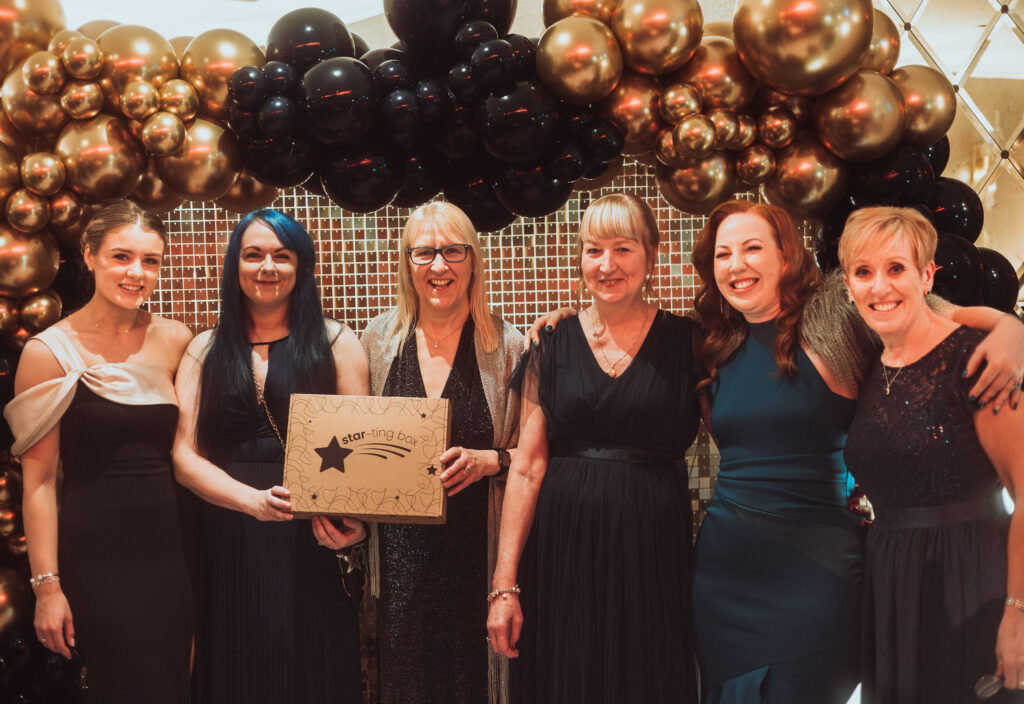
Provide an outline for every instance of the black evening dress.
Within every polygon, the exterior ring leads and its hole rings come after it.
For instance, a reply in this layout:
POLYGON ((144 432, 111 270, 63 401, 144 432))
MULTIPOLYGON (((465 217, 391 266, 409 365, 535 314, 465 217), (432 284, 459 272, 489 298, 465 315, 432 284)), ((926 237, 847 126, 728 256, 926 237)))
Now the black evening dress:
MULTIPOLYGON (((246 514, 204 503, 203 522, 206 549, 207 605, 204 621, 204 646, 198 668, 201 700, 213 704, 280 704, 285 701, 306 704, 355 704, 361 701, 360 659, 357 610, 345 591, 335 553, 317 544, 309 521, 261 522, 246 514)), ((262 490, 281 483, 283 475, 283 450, 253 390, 247 398, 229 398, 223 409, 225 431, 211 450, 209 459, 239 481, 262 490)), ((290 369, 280 357, 287 339, 271 343, 264 394, 279 430, 287 430, 289 396, 297 386, 290 369)))
MULTIPOLYGON (((995 643, 1006 597, 1008 516, 1000 501, 1000 479, 977 439, 973 417, 977 407, 967 399, 975 379, 962 379, 967 360, 984 334, 961 326, 919 360, 900 369, 885 368, 890 382, 888 395, 881 361, 876 364, 865 384, 846 446, 846 463, 864 487, 875 508, 876 518, 868 533, 865 579, 865 626, 864 701, 873 704, 965 704, 978 701, 972 688, 978 679, 996 670, 995 643)), ((1024 693, 1003 691, 991 702, 1024 700, 1024 693)))
MULTIPOLYGON (((485 636, 487 576, 487 516, 488 482, 481 479, 448 500, 445 525, 380 524, 381 586, 377 612, 381 704, 483 704, 488 701, 488 663, 485 636)), ((494 443, 492 421, 481 382, 474 345, 474 325, 471 317, 463 327, 451 371, 440 397, 452 401, 451 445, 474 449, 490 449, 494 443)), ((406 344, 391 365, 382 396, 427 397, 419 367, 412 327, 406 344)))
POLYGON ((530 354, 524 393, 532 395, 532 384, 547 424, 549 463, 537 500, 534 522, 519 566, 523 620, 518 659, 512 661, 512 694, 522 704, 642 704, 697 702, 690 614, 690 567, 692 515, 683 455, 696 436, 699 418, 694 387, 699 371, 691 350, 695 323, 660 310, 631 364, 615 379, 606 374, 593 355, 578 318, 567 319, 530 354))

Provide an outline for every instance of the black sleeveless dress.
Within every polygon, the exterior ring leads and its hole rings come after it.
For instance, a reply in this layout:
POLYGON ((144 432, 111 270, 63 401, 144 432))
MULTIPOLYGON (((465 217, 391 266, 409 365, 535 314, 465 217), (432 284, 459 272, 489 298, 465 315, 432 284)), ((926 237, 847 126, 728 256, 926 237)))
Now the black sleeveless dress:
MULTIPOLYGON (((197 670, 200 681, 200 701, 216 704, 280 704, 285 701, 306 704, 355 704, 361 700, 358 624, 355 606, 344 590, 335 553, 317 544, 309 521, 261 522, 243 513, 203 503, 203 525, 206 550, 207 604, 203 618, 203 645, 197 670)), ((252 398, 230 398, 223 408, 225 431, 210 452, 210 459, 237 480, 262 490, 281 483, 283 476, 283 451, 253 390, 252 398)), ((280 432, 287 431, 289 398, 296 385, 290 369, 279 357, 286 340, 270 343, 268 369, 264 393, 280 432)))
MULTIPOLYGON (((378 637, 381 704, 483 704, 488 701, 488 665, 486 641, 487 541, 488 482, 481 479, 448 500, 446 525, 380 524, 381 594, 378 604, 378 637)), ((441 396, 452 401, 451 445, 475 449, 490 449, 493 444, 493 427, 476 359, 472 318, 463 326, 453 366, 441 396)), ((412 336, 391 365, 382 396, 427 397, 412 336)))
MULTIPOLYGON (((864 487, 876 511, 876 520, 868 532, 865 575, 864 701, 873 704, 965 704, 978 701, 972 688, 978 679, 996 671, 995 642, 1006 596, 1008 516, 1001 504, 999 477, 976 437, 973 418, 977 407, 967 399, 975 380, 961 378, 966 362, 985 333, 960 327, 919 360, 900 369, 886 368, 891 393, 887 394, 880 360, 865 383, 845 448, 846 464, 864 487)), ((1024 693, 1004 690, 989 702, 1024 702, 1024 693)))

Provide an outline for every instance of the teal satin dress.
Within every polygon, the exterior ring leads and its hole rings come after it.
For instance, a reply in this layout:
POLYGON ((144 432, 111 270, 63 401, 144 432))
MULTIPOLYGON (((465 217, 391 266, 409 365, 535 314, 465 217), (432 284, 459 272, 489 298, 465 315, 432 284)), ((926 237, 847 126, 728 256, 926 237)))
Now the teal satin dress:
POLYGON ((715 492, 698 538, 693 596, 695 635, 704 704, 845 704, 859 680, 862 537, 859 519, 846 508, 853 483, 841 456, 856 402, 832 393, 802 350, 797 355, 798 372, 791 376, 779 375, 773 354, 774 322, 752 325, 747 341, 721 369, 712 387, 711 428, 722 456, 715 492))

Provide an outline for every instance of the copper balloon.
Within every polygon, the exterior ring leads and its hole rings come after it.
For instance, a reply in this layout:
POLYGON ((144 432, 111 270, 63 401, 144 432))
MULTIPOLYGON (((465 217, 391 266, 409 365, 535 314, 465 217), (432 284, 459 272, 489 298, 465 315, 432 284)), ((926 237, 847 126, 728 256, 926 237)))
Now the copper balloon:
POLYGON ((198 117, 188 129, 185 145, 179 154, 156 159, 158 174, 171 188, 186 197, 196 200, 215 200, 226 194, 236 180, 240 166, 238 145, 234 134, 217 124, 198 117))
POLYGON ((733 39, 733 26, 731 21, 714 21, 705 23, 702 36, 707 37, 717 36, 729 39, 733 39))
POLYGON ((695 114, 687 117, 677 123, 673 131, 673 142, 676 153, 685 159, 701 159, 707 156, 713 151, 716 137, 716 127, 713 121, 707 115, 695 114))
POLYGON ((264 184, 243 169, 235 183, 225 195, 215 201, 217 205, 229 211, 243 214, 269 206, 280 195, 277 188, 264 184))
POLYGON ((160 101, 160 109, 177 115, 183 120, 187 121, 192 119, 197 114, 199 107, 199 97, 193 86, 187 81, 180 79, 174 79, 164 84, 159 91, 160 101))
POLYGON ((873 10, 873 27, 871 40, 868 48, 860 63, 860 68, 876 71, 887 76, 894 69, 900 53, 900 42, 899 31, 896 25, 890 17, 878 9, 873 10))
POLYGON ((738 122, 737 117, 734 111, 723 108, 717 108, 707 112, 707 117, 711 120, 715 127, 715 149, 724 149, 729 147, 736 138, 738 130, 738 122))
POLYGON ((72 81, 65 86, 60 98, 61 106, 73 120, 83 120, 91 118, 97 115, 103 107, 104 99, 102 88, 95 82, 72 81))
POLYGON ((869 161, 880 157, 896 146, 902 138, 906 122, 906 109, 900 89, 892 80, 874 71, 860 70, 837 89, 817 98, 815 105, 815 130, 822 143, 838 156, 850 161, 869 161))
POLYGON ((228 81, 236 70, 247 65, 262 67, 267 63, 265 56, 256 43, 240 32, 227 29, 215 29, 198 34, 186 47, 181 62, 181 76, 195 87, 200 99, 201 111, 206 115, 217 118, 226 118, 228 110, 228 81))
POLYGON ((4 110, 0 109, 0 144, 10 150, 11 153, 18 157, 24 156, 25 151, 25 147, 27 140, 25 136, 8 118, 4 110))
POLYGON ((737 151, 746 149, 756 141, 757 137, 757 124, 755 120, 752 116, 745 114, 736 115, 737 129, 734 139, 727 146, 727 148, 737 151))
POLYGON ((821 95, 839 86, 856 71, 871 39, 873 19, 872 0, 738 0, 733 25, 736 48, 745 65, 759 82, 787 94, 806 95, 821 95))
POLYGON ((788 95, 767 89, 760 90, 755 105, 759 106, 753 112, 759 114, 769 107, 776 106, 787 108, 794 116, 799 126, 804 127, 811 127, 813 123, 814 98, 807 96, 796 96, 788 95))
POLYGON ((87 121, 75 121, 63 130, 57 141, 56 152, 62 159, 67 169, 67 184, 77 193, 91 200, 106 201, 125 197, 135 189, 140 181, 145 162, 140 145, 135 142, 121 119, 105 114, 101 114, 87 121))
POLYGON ((48 199, 26 189, 20 189, 13 192, 8 198, 4 207, 4 213, 7 221, 11 226, 24 233, 35 233, 43 229, 48 223, 50 215, 48 199))
POLYGON ((59 58, 48 51, 38 51, 26 58, 22 66, 23 77, 26 85, 29 89, 41 94, 49 94, 58 92, 63 86, 67 78, 59 58))
POLYGON ((624 160, 621 155, 613 159, 607 166, 605 171, 599 177, 592 179, 580 179, 573 185, 574 191, 590 191, 599 189, 609 185, 622 173, 624 160))
POLYGON ((722 37, 708 37, 703 40, 691 60, 680 70, 670 76, 669 81, 676 83, 690 83, 696 87, 701 97, 703 109, 726 108, 741 110, 751 103, 755 96, 757 85, 754 79, 741 62, 732 41, 722 37))
POLYGON ((679 69, 693 56, 699 45, 702 37, 703 14, 696 0, 626 0, 617 6, 608 24, 619 41, 625 65, 636 72, 651 75, 660 75, 679 69))
POLYGON ((76 30, 86 37, 95 40, 99 38, 107 30, 120 24, 118 21, 103 19, 96 19, 83 24, 76 30))
POLYGON ((15 69, 8 73, 4 80, 0 96, 3 108, 11 122, 21 131, 31 135, 46 136, 56 133, 68 122, 69 116, 61 109, 59 95, 37 93, 27 87, 22 70, 15 69))
POLYGON ((126 86, 136 80, 148 81, 157 89, 167 81, 178 77, 179 65, 177 57, 169 42, 156 31, 140 25, 118 25, 105 30, 96 41, 104 55, 104 61, 101 82, 105 89, 108 103, 111 107, 118 107, 120 98, 126 86))
POLYGON ((536 55, 536 71, 543 84, 554 94, 567 102, 580 105, 594 103, 608 96, 619 81, 623 71, 623 61, 618 42, 609 28, 598 20, 588 17, 573 16, 562 19, 548 27, 541 36, 536 55))
POLYGON ((592 17, 606 23, 610 21, 612 14, 621 0, 543 0, 543 23, 547 27, 564 18, 575 15, 592 17))
POLYGON ((50 224, 47 229, 57 242, 60 247, 77 251, 81 249, 81 234, 95 212, 99 209, 99 205, 88 206, 76 200, 73 204, 61 195, 69 192, 73 198, 79 198, 73 192, 63 191, 59 194, 51 198, 51 211, 58 207, 70 207, 68 217, 75 217, 59 224, 55 220, 52 214, 50 224), (73 208, 77 204, 77 211, 73 208))
POLYGON ((179 60, 179 64, 187 46, 195 36, 181 35, 174 37, 170 38, 169 41, 179 60))
POLYGON ((45 49, 51 36, 65 27, 65 15, 59 0, 0 0, 0 72, 7 72, 13 67, 15 60, 11 53, 17 51, 16 47, 32 47, 36 50, 45 49))
MULTIPOLYGON (((14 333, 20 325, 20 312, 16 302, 6 298, 0 298, 0 336, 5 337, 14 333)), ((0 508, 5 504, 0 503, 0 508)))
POLYGON ((625 138, 624 154, 629 155, 642 154, 653 150, 659 132, 668 125, 660 117, 658 110, 660 87, 655 78, 641 75, 624 70, 622 77, 612 93, 595 107, 598 115, 613 122, 625 138))
POLYGON ((787 108, 780 106, 773 106, 764 111, 757 120, 757 126, 758 140, 765 145, 774 149, 780 149, 789 145, 795 137, 798 131, 798 126, 796 118, 787 108))
POLYGON ((30 235, 19 232, 0 221, 0 297, 19 299, 49 287, 55 279, 59 263, 59 250, 52 236, 45 231, 30 235))
POLYGON ((128 82, 120 96, 120 105, 122 113, 129 119, 144 120, 158 111, 160 104, 159 92, 148 82, 141 80, 128 82))
POLYGON ((845 162, 831 152, 811 132, 800 132, 791 144, 776 154, 776 168, 769 180, 762 187, 762 195, 768 202, 781 207, 795 217, 822 216, 839 201, 846 187, 847 177, 845 162))
POLYGON ((51 217, 50 222, 50 229, 55 230, 69 227, 78 221, 82 211, 79 197, 71 191, 66 189, 58 192, 50 197, 49 201, 51 217))
POLYGON ((738 153, 736 157, 736 169, 737 177, 746 184, 754 186, 765 182, 773 174, 775 167, 775 154, 770 148, 762 144, 752 144, 738 153))
POLYGON ((149 211, 164 213, 174 210, 184 202, 185 198, 173 190, 162 180, 157 172, 155 160, 150 158, 139 187, 128 197, 149 211))
POLYGON ((732 155, 725 151, 717 151, 685 168, 676 169, 660 164, 656 171, 656 177, 662 195, 673 207, 691 214, 707 214, 717 205, 729 199, 735 193, 736 183, 735 172, 732 155))
POLYGON ((905 141, 917 147, 929 146, 940 139, 951 127, 956 114, 956 97, 951 84, 942 73, 930 67, 921 65, 902 66, 894 71, 889 76, 898 87, 904 98, 906 106, 906 122, 905 141))
POLYGON ((55 323, 60 319, 61 309, 61 303, 56 295, 48 291, 44 291, 22 300, 20 308, 21 325, 31 333, 35 334, 55 323))
POLYGON ((26 536, 22 533, 12 535, 6 539, 4 546, 9 553, 16 558, 26 558, 28 553, 26 536))
POLYGON ((688 115, 699 113, 701 109, 700 95, 696 88, 689 84, 672 84, 665 87, 661 94, 659 101, 659 111, 662 117, 670 123, 675 124, 688 115))
POLYGON ((21 179, 27 189, 39 195, 46 196, 52 195, 61 189, 65 181, 66 174, 64 164, 56 154, 45 152, 35 152, 25 157, 22 161, 20 168, 21 179))
POLYGON ((687 166, 693 159, 683 154, 676 148, 673 134, 675 129, 671 128, 666 128, 659 133, 654 153, 656 157, 661 163, 678 168, 687 166))
POLYGON ((97 42, 89 37, 82 36, 69 39, 61 55, 64 68, 71 77, 81 80, 89 80, 99 77, 103 69, 104 63, 104 55, 97 42))
POLYGON ((177 154, 181 151, 186 141, 187 129, 181 118, 169 112, 158 112, 147 119, 143 124, 140 140, 149 155, 162 157, 177 154))
POLYGON ((21 181, 19 160, 16 156, 7 146, 0 144, 0 204, 7 198, 7 196, 22 185, 21 181))
POLYGON ((77 37, 84 36, 76 30, 70 29, 61 29, 52 36, 46 48, 50 52, 60 58, 65 47, 70 40, 77 37))

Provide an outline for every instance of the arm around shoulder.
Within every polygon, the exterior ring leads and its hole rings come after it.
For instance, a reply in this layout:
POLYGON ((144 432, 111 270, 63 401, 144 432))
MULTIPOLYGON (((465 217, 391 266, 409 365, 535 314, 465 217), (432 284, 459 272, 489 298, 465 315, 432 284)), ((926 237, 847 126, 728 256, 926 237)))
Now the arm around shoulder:
POLYGON ((334 320, 328 320, 328 327, 329 337, 332 341, 332 353, 334 358, 337 377, 337 386, 336 393, 348 395, 369 395, 370 391, 369 369, 366 353, 355 333, 350 327, 334 320))

